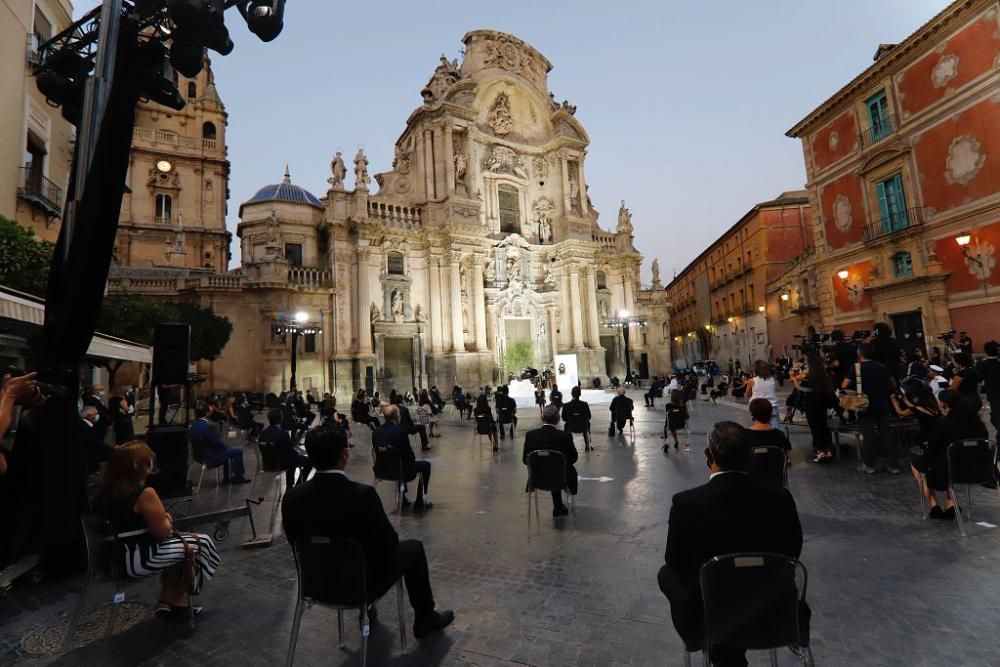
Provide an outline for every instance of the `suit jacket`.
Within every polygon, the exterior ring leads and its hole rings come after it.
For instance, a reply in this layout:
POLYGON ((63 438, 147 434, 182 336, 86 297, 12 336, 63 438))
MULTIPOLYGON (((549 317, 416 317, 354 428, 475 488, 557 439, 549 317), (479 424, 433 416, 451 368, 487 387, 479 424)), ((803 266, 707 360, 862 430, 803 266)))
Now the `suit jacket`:
POLYGON ((258 442, 262 445, 269 445, 274 447, 277 453, 277 459, 279 466, 282 470, 286 470, 297 463, 298 453, 293 445, 289 434, 277 425, 271 425, 262 431, 258 437, 258 442))
POLYGON ((404 475, 407 481, 413 478, 416 473, 415 466, 416 456, 411 446, 407 430, 400 425, 387 422, 374 430, 372 437, 373 446, 390 446, 399 451, 402 462, 404 475))
POLYGON ((701 640, 703 621, 699 574, 702 564, 714 556, 739 552, 773 552, 796 558, 801 554, 802 532, 794 500, 786 489, 760 486, 743 472, 728 472, 717 476, 704 485, 675 494, 670 512, 665 558, 671 581, 665 592, 670 602, 674 625, 688 646, 697 646, 701 640))
POLYGON ((415 424, 407 407, 401 404, 397 404, 400 415, 400 425, 409 431, 410 430, 415 428, 415 424))
POLYGON ((351 539, 359 543, 365 553, 369 592, 373 593, 378 581, 393 572, 392 556, 399 539, 386 514, 376 491, 370 486, 349 480, 346 476, 334 473, 318 473, 311 480, 290 489, 285 493, 282 503, 282 520, 285 533, 291 544, 300 536, 317 535, 351 539))
POLYGON ((573 465, 578 459, 578 454, 571 434, 549 425, 544 425, 540 428, 526 432, 522 457, 522 461, 526 466, 528 456, 531 452, 539 450, 552 450, 560 452, 565 456, 567 471, 567 476, 576 474, 573 465))
POLYGON ((579 399, 574 399, 564 405, 562 409, 562 418, 565 423, 565 430, 571 433, 583 433, 589 430, 591 415, 589 404, 579 399))
POLYGON ((100 417, 97 423, 94 427, 102 440, 112 424, 112 416, 107 406, 103 403, 99 397, 91 395, 83 397, 82 401, 83 407, 91 406, 96 408, 100 417))
POLYGON ((83 450, 85 459, 89 467, 92 469, 96 468, 97 464, 105 461, 109 458, 112 448, 106 444, 96 426, 90 424, 81 418, 78 425, 80 444, 83 450))
POLYGON ((614 397, 609 407, 613 421, 624 420, 631 418, 634 406, 632 399, 624 395, 614 397))
POLYGON ((205 455, 206 463, 213 466, 225 461, 226 457, 225 453, 227 448, 223 442, 219 433, 213 425, 204 419, 197 419, 190 425, 189 434, 192 437, 199 438, 206 443, 205 455))
POLYGON ((516 400, 508 396, 500 396, 496 399, 497 417, 498 423, 507 424, 512 423, 513 419, 517 411, 517 405, 516 400))

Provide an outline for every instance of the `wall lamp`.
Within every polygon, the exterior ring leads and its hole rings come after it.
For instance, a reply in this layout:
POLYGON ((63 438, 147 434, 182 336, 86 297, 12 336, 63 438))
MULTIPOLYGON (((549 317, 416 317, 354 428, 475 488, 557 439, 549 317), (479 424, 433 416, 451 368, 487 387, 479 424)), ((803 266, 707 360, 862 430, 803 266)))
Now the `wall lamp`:
POLYGON ((860 294, 860 290, 852 286, 848 282, 849 273, 847 269, 841 269, 837 274, 838 278, 842 281, 843 286, 849 291, 855 294, 860 294))
POLYGON ((783 292, 780 296, 781 300, 784 302, 788 302, 790 299, 790 294, 786 292, 783 292))
POLYGON ((977 256, 970 254, 969 250, 969 246, 971 242, 971 233, 964 232, 955 236, 955 241, 959 247, 964 258, 975 263, 979 266, 982 277, 983 286, 985 295, 989 296, 989 274, 982 260, 977 256))

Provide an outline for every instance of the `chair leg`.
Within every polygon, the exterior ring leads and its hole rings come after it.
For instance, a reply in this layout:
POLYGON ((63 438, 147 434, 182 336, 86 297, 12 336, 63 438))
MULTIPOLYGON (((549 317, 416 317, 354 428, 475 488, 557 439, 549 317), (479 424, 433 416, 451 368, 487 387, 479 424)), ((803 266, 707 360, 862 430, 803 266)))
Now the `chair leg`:
POLYGON ((778 662, 777 653, 776 649, 772 649, 769 651, 770 657, 770 661, 771 667, 778 667, 778 662))
POLYGON ((691 667, 691 661, 690 656, 685 647, 683 654, 683 658, 685 667, 691 667))
POLYGON ((928 511, 926 508, 926 499, 924 493, 924 477, 922 473, 920 473, 918 481, 918 490, 920 498, 920 515, 922 519, 926 519, 928 511))
MULTIPOLYGON (((72 614, 63 645, 63 651, 66 652, 72 648, 72 641, 82 616, 85 610, 90 586, 89 579, 85 584, 72 614)), ((530 520, 530 499, 529 501, 529 522, 530 520)))
POLYGON ((361 661, 362 667, 366 667, 367 661, 368 631, 363 631, 362 644, 361 661))
POLYGON ((405 618, 403 583, 403 579, 401 577, 397 582, 397 601, 400 633, 401 649, 405 654, 406 651, 406 641, 405 618))
POLYGON ((966 483, 967 497, 968 513, 968 517, 970 521, 973 519, 973 511, 971 495, 971 485, 966 483))
POLYGON ((963 537, 967 537, 967 533, 965 527, 964 520, 962 513, 959 509, 954 488, 949 485, 948 491, 950 494, 952 499, 955 504, 955 509, 956 519, 963 537))
POLYGON ((298 600, 293 615, 293 622, 289 644, 285 663, 286 667, 292 667, 293 664, 298 635, 299 634, 301 617, 304 609, 304 600, 298 600))
POLYGON ((344 636, 344 626, 343 613, 342 609, 337 611, 338 633, 338 644, 340 649, 345 649, 344 636))
POLYGON ((195 490, 195 494, 199 493, 200 489, 203 479, 206 468, 205 464, 201 464, 201 468, 197 484, 195 490))
POLYGON ((538 494, 537 491, 533 493, 534 497, 535 516, 536 520, 536 526, 540 533, 541 525, 540 523, 539 506, 538 494))
POLYGON ((528 531, 528 535, 531 536, 531 524, 532 496, 533 492, 529 491, 527 494, 527 513, 528 531))

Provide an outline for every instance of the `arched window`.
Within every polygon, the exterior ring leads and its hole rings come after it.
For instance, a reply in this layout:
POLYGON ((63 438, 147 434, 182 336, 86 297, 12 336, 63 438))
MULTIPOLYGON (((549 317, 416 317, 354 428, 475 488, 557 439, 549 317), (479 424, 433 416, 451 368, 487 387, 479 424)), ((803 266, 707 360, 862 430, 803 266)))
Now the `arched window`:
POLYGON ((387 273, 391 275, 405 275, 404 264, 404 258, 402 253, 393 251, 388 254, 387 261, 387 273))
POLYGON ((598 289, 607 289, 607 280, 605 272, 601 271, 596 271, 596 283, 598 289))
POLYGON ((190 99, 195 99, 197 96, 197 88, 195 82, 188 82, 188 86, 187 97, 190 99))
POLYGON ((498 206, 501 232, 510 233, 518 231, 521 219, 519 207, 519 194, 517 188, 509 185, 498 185, 498 206))
POLYGON ((210 122, 205 122, 202 129, 203 139, 215 140, 217 135, 216 132, 216 128, 214 124, 210 122))
POLYGON ((912 259, 910 253, 904 251, 898 252, 893 255, 893 261, 894 273, 896 277, 902 277, 912 275, 912 259))
POLYGON ((172 215, 172 199, 170 195, 162 194, 156 194, 154 201, 155 208, 154 213, 154 218, 156 222, 170 222, 172 215))

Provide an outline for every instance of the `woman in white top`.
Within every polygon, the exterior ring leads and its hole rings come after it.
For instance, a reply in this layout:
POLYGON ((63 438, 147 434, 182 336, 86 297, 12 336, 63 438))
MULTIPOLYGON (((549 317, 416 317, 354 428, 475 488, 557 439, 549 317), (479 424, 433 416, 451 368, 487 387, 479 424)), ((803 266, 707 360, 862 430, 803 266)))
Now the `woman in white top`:
POLYGON ((776 429, 780 428, 778 401, 776 393, 776 382, 771 372, 769 363, 763 360, 757 360, 754 364, 754 376, 747 381, 747 387, 750 392, 750 400, 761 398, 768 400, 772 406, 771 426, 776 429))

